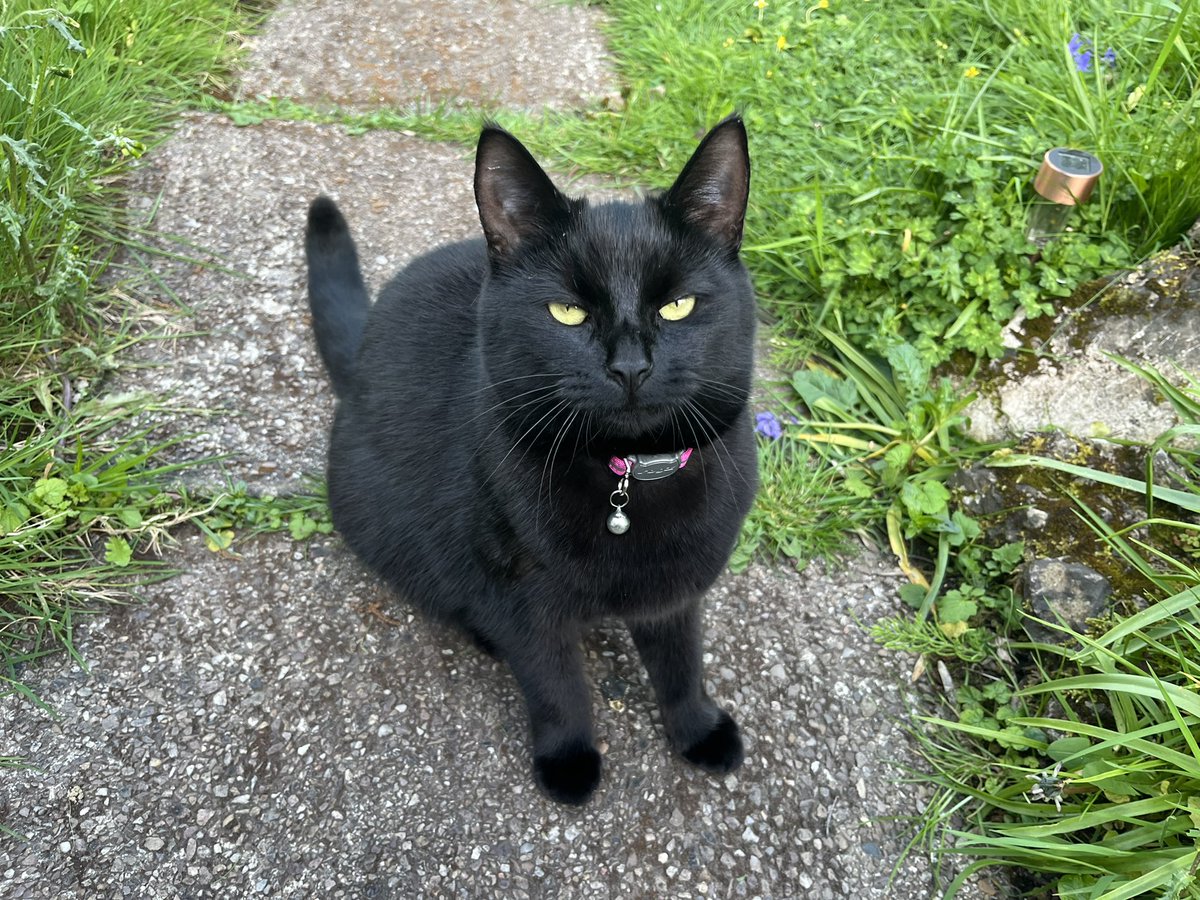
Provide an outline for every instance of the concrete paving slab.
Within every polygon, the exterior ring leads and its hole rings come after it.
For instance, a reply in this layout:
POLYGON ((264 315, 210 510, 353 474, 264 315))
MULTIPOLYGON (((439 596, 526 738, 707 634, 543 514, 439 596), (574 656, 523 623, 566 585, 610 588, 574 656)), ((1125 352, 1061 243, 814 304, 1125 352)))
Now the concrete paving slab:
POLYGON ((599 26, 604 16, 598 7, 547 0, 444 0, 438 3, 395 2, 391 0, 300 0, 282 4, 252 43, 253 57, 241 80, 240 95, 285 97, 309 104, 357 109, 446 102, 484 108, 500 105, 534 108, 583 106, 616 89, 599 26))
MULTIPOLYGON (((336 198, 352 223, 371 292, 411 258, 441 243, 480 233, 472 191, 473 162, 462 147, 434 144, 391 131, 350 137, 340 128, 300 123, 268 123, 240 129, 221 116, 190 115, 176 136, 148 159, 133 188, 143 195, 141 207, 157 206, 156 229, 186 238, 203 264, 157 262, 158 275, 191 312, 171 324, 183 337, 140 345, 109 388, 113 392, 153 392, 181 411, 154 416, 171 434, 194 433, 196 437, 170 452, 172 462, 232 453, 222 467, 260 492, 302 490, 304 474, 323 473, 327 427, 332 418, 333 396, 311 338, 305 289, 302 235, 308 203, 320 192, 336 198)), ((217 484, 225 477, 214 467, 188 475, 217 484)))
POLYGON ((904 732, 905 688, 912 659, 879 650, 860 626, 893 610, 898 576, 892 565, 867 555, 841 571, 796 573, 761 567, 721 580, 707 604, 707 677, 712 695, 738 715, 747 740, 747 764, 735 774, 716 779, 681 762, 666 749, 649 685, 625 631, 602 627, 586 643, 605 778, 595 799, 580 811, 542 798, 530 778, 525 713, 510 673, 453 632, 419 619, 364 572, 335 537, 298 545, 276 535, 238 546, 238 559, 210 554, 198 537, 188 535, 172 558, 188 573, 147 590, 148 602, 87 620, 78 642, 89 672, 60 657, 27 673, 33 689, 58 712, 53 718, 24 705, 0 705, 1 752, 22 752, 32 767, 0 779, 0 821, 24 836, 0 843, 0 872, 8 898, 88 896, 587 897, 923 898, 933 895, 927 861, 915 856, 888 882, 909 832, 903 823, 927 798, 899 785, 903 766, 916 764, 904 732))

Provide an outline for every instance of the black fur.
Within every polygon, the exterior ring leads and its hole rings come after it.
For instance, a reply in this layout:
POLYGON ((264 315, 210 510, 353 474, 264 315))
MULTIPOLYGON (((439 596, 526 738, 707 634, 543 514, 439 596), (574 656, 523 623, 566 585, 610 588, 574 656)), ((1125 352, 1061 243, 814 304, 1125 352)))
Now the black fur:
POLYGON ((685 758, 708 769, 727 772, 742 762, 738 726, 704 692, 701 668, 701 597, 723 569, 755 491, 756 456, 747 403, 751 378, 755 309, 752 288, 738 255, 750 179, 745 131, 739 118, 729 117, 709 133, 668 193, 637 203, 592 204, 560 194, 519 141, 496 127, 483 130, 477 153, 475 189, 485 239, 447 245, 415 260, 386 286, 369 315, 349 229, 331 201, 318 197, 310 210, 307 244, 314 329, 340 400, 332 433, 328 475, 334 522, 348 544, 398 591, 430 614, 455 622, 510 665, 528 704, 537 782, 555 800, 581 804, 591 795, 601 775, 579 645, 582 629, 602 616, 626 619, 656 691, 669 741, 685 758), (610 457, 676 451, 695 447, 686 468, 661 481, 630 483, 628 534, 614 535, 605 528, 618 478, 607 468, 610 457), (580 305, 589 315, 583 325, 565 326, 549 315, 549 303, 580 305), (693 313, 679 321, 665 321, 657 312, 665 303, 695 296, 693 313))
POLYGON ((310 303, 318 348, 339 397, 345 397, 351 389, 359 351, 370 305, 359 267, 357 252, 344 218, 332 201, 320 196, 311 204, 306 231, 306 254, 310 303))

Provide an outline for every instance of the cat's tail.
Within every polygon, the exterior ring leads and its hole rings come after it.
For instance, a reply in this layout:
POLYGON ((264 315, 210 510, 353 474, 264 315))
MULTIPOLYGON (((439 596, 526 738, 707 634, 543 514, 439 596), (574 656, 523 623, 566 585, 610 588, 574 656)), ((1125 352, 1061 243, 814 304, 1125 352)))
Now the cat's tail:
POLYGON ((308 271, 308 295, 317 345, 338 397, 343 398, 348 395, 354 380, 358 352, 363 336, 370 303, 360 270, 357 252, 346 221, 332 200, 320 195, 312 203, 308 212, 305 247, 308 271))

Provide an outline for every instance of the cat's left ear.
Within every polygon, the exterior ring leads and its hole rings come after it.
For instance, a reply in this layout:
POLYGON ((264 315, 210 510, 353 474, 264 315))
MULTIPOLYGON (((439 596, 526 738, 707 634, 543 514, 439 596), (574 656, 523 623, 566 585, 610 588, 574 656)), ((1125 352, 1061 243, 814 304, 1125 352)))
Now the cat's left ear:
POLYGON ((749 193, 750 167, 747 136, 741 117, 735 113, 718 123, 704 138, 667 194, 666 203, 668 209, 676 211, 685 222, 711 235, 733 252, 740 248, 749 193))
POLYGON ((523 243, 539 234, 548 232, 569 213, 569 202, 557 189, 529 152, 517 139, 501 128, 489 125, 482 130, 477 150, 474 189, 482 227, 487 241, 489 252, 494 258, 507 256, 523 243))

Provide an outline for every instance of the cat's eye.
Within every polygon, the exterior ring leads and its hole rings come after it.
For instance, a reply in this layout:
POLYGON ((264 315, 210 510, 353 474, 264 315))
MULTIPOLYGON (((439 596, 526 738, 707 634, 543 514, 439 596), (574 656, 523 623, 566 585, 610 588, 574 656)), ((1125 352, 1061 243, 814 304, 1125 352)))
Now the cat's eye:
POLYGON ((695 305, 695 296, 688 296, 677 299, 666 304, 659 309, 659 314, 665 319, 669 321, 678 321, 683 319, 691 313, 695 305))
POLYGON ((549 311, 555 320, 564 325, 575 326, 582 324, 588 317, 587 311, 578 305, 554 302, 548 304, 549 311))

